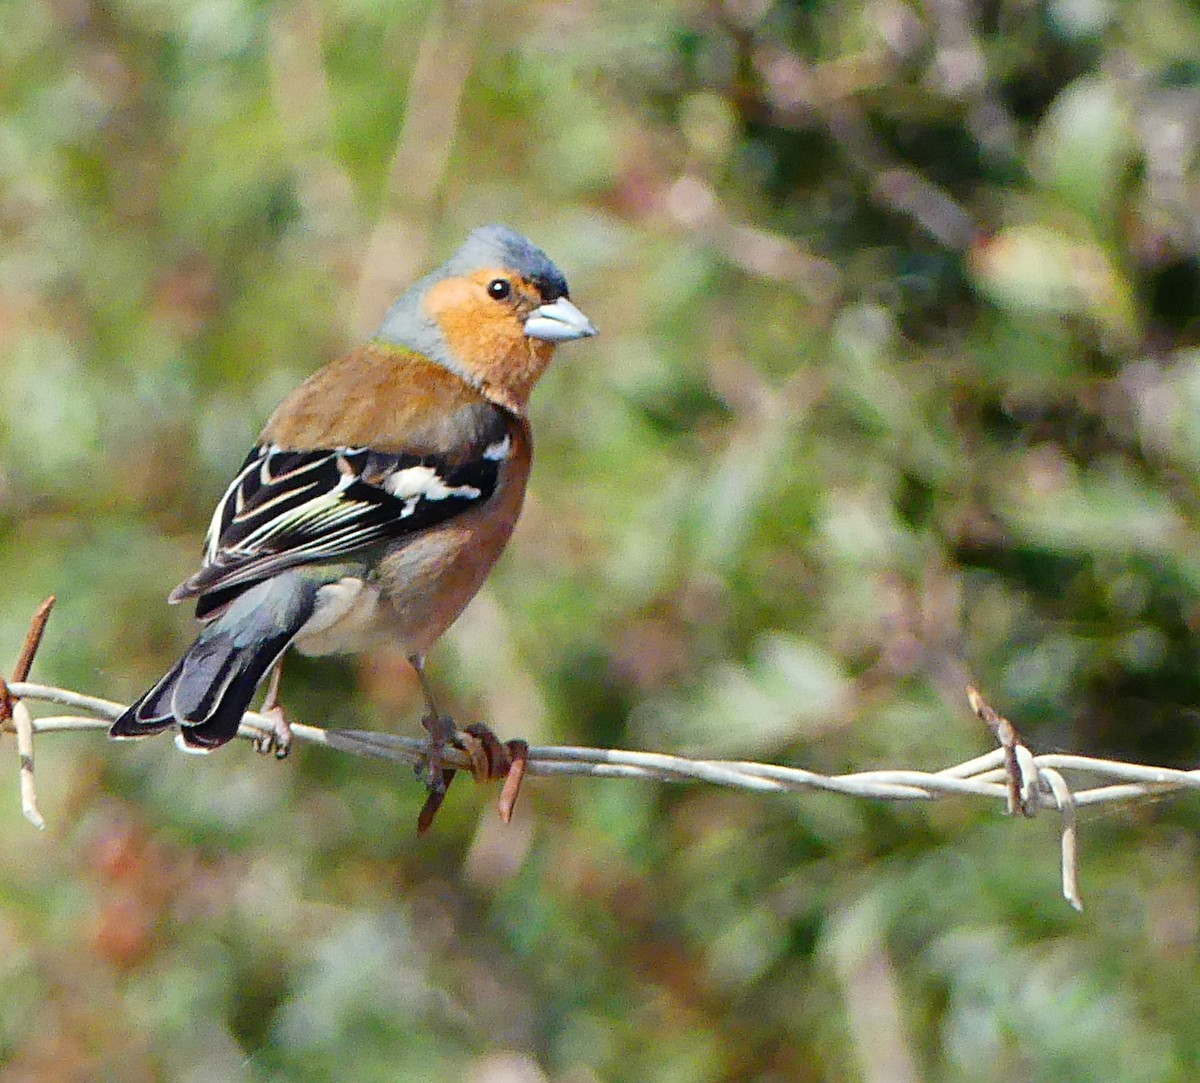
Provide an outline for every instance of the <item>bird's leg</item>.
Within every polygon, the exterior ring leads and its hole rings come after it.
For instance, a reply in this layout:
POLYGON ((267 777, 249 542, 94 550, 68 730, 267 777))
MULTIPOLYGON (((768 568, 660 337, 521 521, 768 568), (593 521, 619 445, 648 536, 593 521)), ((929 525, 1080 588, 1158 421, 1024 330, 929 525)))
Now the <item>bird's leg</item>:
POLYGON ((272 753, 280 760, 288 755, 293 739, 292 731, 283 709, 279 703, 278 696, 283 664, 282 654, 274 665, 269 678, 267 692, 259 713, 269 718, 272 723, 272 731, 254 740, 255 751, 266 754, 272 753))
POLYGON ((414 654, 408 658, 418 677, 426 705, 426 712, 421 722, 429 735, 425 774, 425 781, 432 794, 443 795, 453 776, 453 770, 445 767, 444 755, 446 747, 455 739, 456 725, 452 717, 440 714, 424 670, 424 655, 414 654))
POLYGON ((456 773, 456 769, 445 766, 445 749, 452 745, 465 751, 471 759, 471 771, 476 780, 482 782, 503 779, 505 783, 500 800, 500 815, 505 823, 510 822, 528 759, 528 745, 522 739, 502 743, 491 729, 482 723, 476 723, 459 732, 453 718, 439 712, 424 670, 424 657, 414 654, 409 660, 418 676, 427 708, 422 724, 429 734, 425 779, 429 792, 418 817, 418 833, 427 833, 444 800, 446 792, 456 773))

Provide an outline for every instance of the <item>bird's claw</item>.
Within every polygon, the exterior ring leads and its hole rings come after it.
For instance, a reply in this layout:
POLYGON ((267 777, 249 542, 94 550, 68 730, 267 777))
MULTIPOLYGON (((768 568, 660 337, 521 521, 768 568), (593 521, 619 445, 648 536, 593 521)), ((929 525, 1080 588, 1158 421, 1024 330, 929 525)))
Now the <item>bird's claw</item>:
POLYGON ((282 708, 277 704, 263 709, 260 713, 271 721, 272 728, 264 731, 252 741, 256 752, 266 755, 271 754, 281 760, 287 757, 293 742, 293 732, 282 708))
POLYGON ((454 742, 457 731, 456 723, 451 716, 429 713, 422 720, 422 725, 429 734, 424 765, 418 768, 418 776, 422 778, 431 794, 444 794, 454 773, 453 769, 447 768, 445 764, 445 749, 454 742))

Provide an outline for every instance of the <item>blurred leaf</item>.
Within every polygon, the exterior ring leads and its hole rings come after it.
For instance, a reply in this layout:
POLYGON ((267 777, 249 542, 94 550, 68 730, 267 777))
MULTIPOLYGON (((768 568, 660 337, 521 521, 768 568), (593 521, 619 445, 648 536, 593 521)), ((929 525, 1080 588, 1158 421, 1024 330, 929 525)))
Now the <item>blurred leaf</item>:
POLYGON ((1131 166, 1135 148, 1131 126, 1131 110, 1122 98, 1120 89, 1107 80, 1088 76, 1072 83, 1058 97, 1042 119, 1031 153, 1032 162, 1048 186, 1056 190, 1077 210, 1089 216, 1101 231, 1106 230, 1131 166))
POLYGON ((1130 287, 1097 244, 1073 238, 1060 229, 1041 225, 1020 225, 1005 229, 975 246, 971 254, 971 267, 977 282, 986 295, 1003 307, 1039 315, 1084 317, 1094 323, 1100 331, 1118 341, 1129 340, 1136 332, 1136 316, 1130 287))
POLYGON ((1112 463, 1077 477, 1069 475, 1040 484, 1037 476, 1040 466, 1036 456, 1027 457, 1025 479, 1033 484, 1010 486, 1009 498, 1002 507, 1002 515, 1022 537, 1056 551, 1113 552, 1149 552, 1169 550, 1184 530, 1184 521, 1168 497, 1142 488, 1130 474, 1112 463))

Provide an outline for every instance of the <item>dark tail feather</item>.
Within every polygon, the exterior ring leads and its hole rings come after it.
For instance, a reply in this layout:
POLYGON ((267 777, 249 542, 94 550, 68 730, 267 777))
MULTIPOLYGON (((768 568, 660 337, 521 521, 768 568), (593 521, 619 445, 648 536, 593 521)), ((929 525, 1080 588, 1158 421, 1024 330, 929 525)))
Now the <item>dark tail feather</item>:
POLYGON ((315 590, 296 576, 286 574, 257 585, 239 597, 226 612, 208 625, 171 671, 112 724, 108 734, 115 738, 144 737, 178 725, 186 747, 207 752, 224 744, 233 738, 261 680, 276 662, 312 612, 315 590))
POLYGON ((113 723, 108 733, 115 738, 131 738, 147 736, 179 724, 184 743, 189 747, 206 750, 217 748, 236 736, 241 719, 250 705, 258 685, 291 640, 291 633, 243 648, 235 646, 232 637, 225 635, 198 639, 171 672, 113 723))
POLYGON ((186 654, 158 683, 130 706, 110 727, 109 736, 113 738, 133 738, 153 735, 175 724, 170 705, 173 691, 187 657, 186 654))

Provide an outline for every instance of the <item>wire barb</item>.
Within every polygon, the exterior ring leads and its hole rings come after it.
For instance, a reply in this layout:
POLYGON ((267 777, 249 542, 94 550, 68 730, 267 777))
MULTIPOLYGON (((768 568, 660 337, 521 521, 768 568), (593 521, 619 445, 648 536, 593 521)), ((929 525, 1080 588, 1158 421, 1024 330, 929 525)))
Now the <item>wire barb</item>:
POLYGON ((989 728, 1000 744, 1004 759, 1007 809, 1010 815, 1034 816, 1043 802, 1058 809, 1061 817, 1061 873, 1063 898, 1079 913, 1083 909, 1078 880, 1078 864, 1076 799, 1062 774, 1053 767, 1040 765, 1038 760, 1023 742, 1015 726, 991 707, 974 687, 967 687, 968 701, 973 711, 989 728))
POLYGON ((1007 803, 1009 814, 1031 816, 1037 811, 1028 800, 1028 780, 1022 769, 1018 749, 1021 745, 1020 737, 1015 727, 1005 718, 999 715, 983 698, 975 687, 968 685, 967 694, 969 705, 978 718, 986 724, 1003 749, 1008 784, 1007 803))
POLYGON ((46 823, 38 807, 34 775, 34 723, 26 705, 12 691, 12 686, 26 681, 41 643, 49 616, 56 600, 52 594, 36 610, 14 668, 11 683, 0 676, 0 730, 10 722, 16 736, 19 766, 19 781, 23 814, 36 828, 45 829, 46 823))

